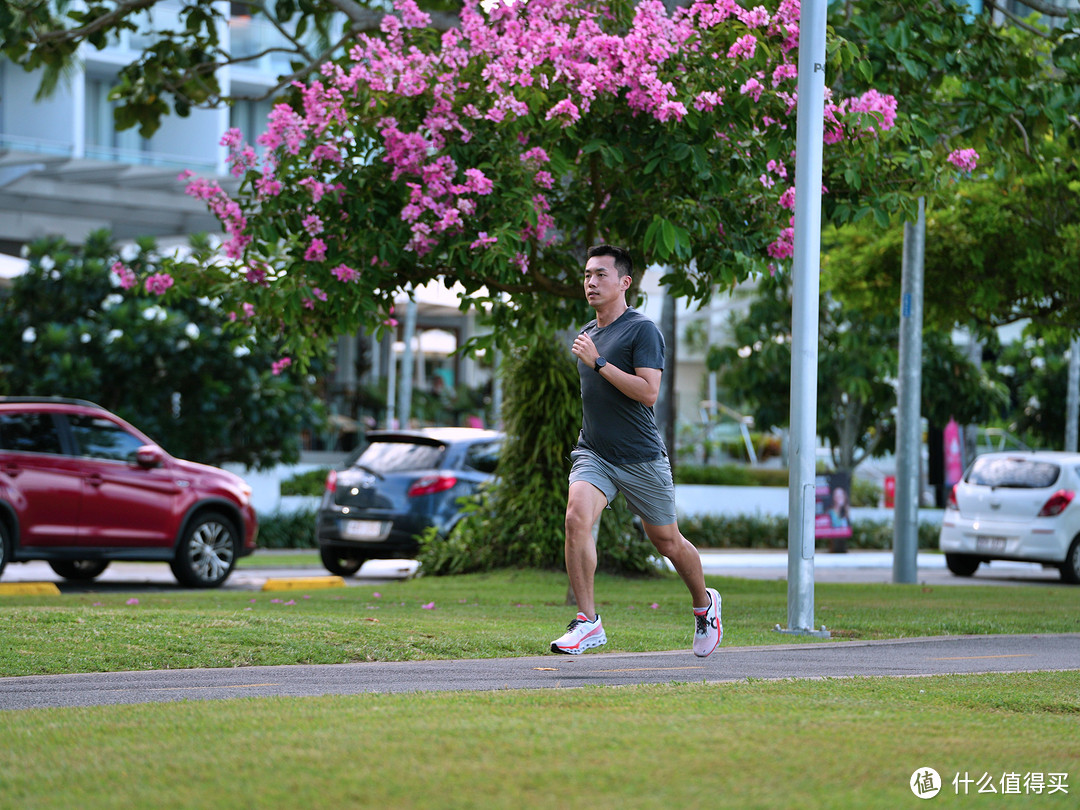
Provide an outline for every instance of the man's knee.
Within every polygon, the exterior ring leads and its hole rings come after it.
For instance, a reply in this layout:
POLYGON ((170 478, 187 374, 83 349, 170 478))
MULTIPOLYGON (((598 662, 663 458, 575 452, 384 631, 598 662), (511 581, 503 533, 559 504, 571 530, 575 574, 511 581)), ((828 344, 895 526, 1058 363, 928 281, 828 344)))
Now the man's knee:
POLYGON ((665 556, 670 556, 670 552, 674 552, 686 542, 675 524, 664 526, 658 526, 646 525, 646 533, 656 550, 665 556))

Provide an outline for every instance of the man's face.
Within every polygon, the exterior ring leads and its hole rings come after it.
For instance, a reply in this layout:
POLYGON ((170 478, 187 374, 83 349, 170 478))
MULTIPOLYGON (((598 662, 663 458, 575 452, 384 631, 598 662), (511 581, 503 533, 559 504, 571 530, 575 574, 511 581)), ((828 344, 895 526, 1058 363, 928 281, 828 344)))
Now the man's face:
POLYGON ((614 264, 615 260, 613 256, 596 256, 588 259, 585 269, 584 278, 584 288, 588 303, 594 308, 600 308, 614 301, 622 299, 631 282, 630 276, 619 276, 614 264))

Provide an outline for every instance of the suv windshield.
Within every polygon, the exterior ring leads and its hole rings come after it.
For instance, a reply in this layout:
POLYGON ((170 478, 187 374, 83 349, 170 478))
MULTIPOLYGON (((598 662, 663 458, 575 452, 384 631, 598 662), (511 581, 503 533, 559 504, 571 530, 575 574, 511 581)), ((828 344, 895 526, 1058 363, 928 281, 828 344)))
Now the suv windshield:
POLYGON ((991 458, 983 456, 976 459, 967 478, 968 483, 994 487, 1023 488, 1044 488, 1052 486, 1059 476, 1060 470, 1058 465, 1043 461, 1035 461, 1017 457, 991 458))
POLYGON ((352 465, 378 473, 403 472, 430 469, 438 469, 445 449, 442 445, 423 444, 406 441, 384 441, 378 440, 371 443, 352 465))

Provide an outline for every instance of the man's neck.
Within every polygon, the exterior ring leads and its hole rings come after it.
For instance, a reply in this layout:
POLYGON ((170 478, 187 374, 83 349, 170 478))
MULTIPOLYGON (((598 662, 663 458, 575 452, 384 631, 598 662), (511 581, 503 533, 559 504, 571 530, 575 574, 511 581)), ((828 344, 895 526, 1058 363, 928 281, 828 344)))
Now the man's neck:
POLYGON ((619 318, 629 308, 624 298, 608 305, 601 309, 596 309, 596 319, 598 327, 605 327, 609 325, 619 318))

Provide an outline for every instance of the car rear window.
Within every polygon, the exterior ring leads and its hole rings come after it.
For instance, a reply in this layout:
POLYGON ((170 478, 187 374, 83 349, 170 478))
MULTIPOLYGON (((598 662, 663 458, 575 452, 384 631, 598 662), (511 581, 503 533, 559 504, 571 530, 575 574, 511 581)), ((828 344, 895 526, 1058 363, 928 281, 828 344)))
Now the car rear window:
POLYGON ((502 442, 495 441, 474 444, 470 446, 466 452, 464 463, 467 467, 483 473, 495 474, 502 442))
POLYGON ((376 440, 371 443, 354 463, 358 467, 365 468, 377 473, 403 472, 439 468, 445 451, 444 445, 438 444, 419 443, 407 441, 384 441, 376 440))
POLYGON ((1052 486, 1058 479, 1060 472, 1059 465, 1049 462, 1014 457, 1004 458, 991 458, 983 456, 976 459, 967 478, 968 483, 994 487, 1021 488, 1044 488, 1052 486))
POLYGON ((0 414, 0 449, 17 452, 61 454, 62 450, 59 437, 51 413, 36 412, 8 413, 0 414))

